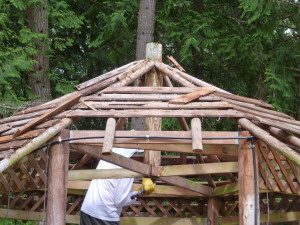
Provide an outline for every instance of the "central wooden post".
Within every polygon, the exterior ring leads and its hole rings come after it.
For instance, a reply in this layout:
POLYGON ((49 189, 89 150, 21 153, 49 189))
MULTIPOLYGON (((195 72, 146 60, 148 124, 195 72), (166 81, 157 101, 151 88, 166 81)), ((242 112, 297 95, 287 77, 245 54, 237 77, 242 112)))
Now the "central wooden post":
MULTIPOLYGON (((69 142, 63 142, 52 146, 50 150, 49 164, 48 179, 47 212, 47 225, 66 225, 66 215, 67 193, 68 170, 69 160, 69 142)), ((69 138, 69 131, 63 129, 60 134, 53 139, 53 141, 59 141, 59 138, 64 139, 69 138)))
MULTIPOLYGON (((252 151, 251 140, 247 139, 240 139, 239 142, 238 154, 239 172, 238 177, 239 175, 239 225, 251 225, 260 224, 259 211, 259 203, 256 210, 255 207, 255 184, 254 167, 254 163, 252 151), (255 210, 257 211, 255 214, 255 210)), ((239 137, 244 136, 250 136, 249 132, 239 132, 239 137)), ((259 199, 259 195, 257 192, 257 202, 259 202, 258 197, 259 199)))
MULTIPOLYGON (((162 74, 158 73, 154 67, 148 74, 146 74, 145 82, 145 86, 158 87, 164 86, 163 85, 163 78, 162 74)), ((146 59, 152 59, 160 61, 162 61, 162 45, 157 43, 148 43, 146 49, 146 59)), ((161 155, 160 151, 145 151, 145 163, 153 165, 158 166, 161 164, 161 155)), ((148 117, 145 119, 146 125, 146 130, 153 131, 160 131, 161 129, 161 118, 159 117, 148 117)))
POLYGON ((215 198, 210 198, 208 199, 207 208, 207 217, 208 223, 206 224, 214 225, 218 225, 219 212, 219 208, 220 204, 219 199, 215 198))

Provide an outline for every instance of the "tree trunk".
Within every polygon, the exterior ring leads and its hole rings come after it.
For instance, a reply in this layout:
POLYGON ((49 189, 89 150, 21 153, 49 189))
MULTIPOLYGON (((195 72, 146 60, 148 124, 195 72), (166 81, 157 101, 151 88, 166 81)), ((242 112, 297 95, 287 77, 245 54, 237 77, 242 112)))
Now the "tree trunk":
MULTIPOLYGON (((155 12, 156 0, 140 0, 140 7, 138 21, 137 39, 136 52, 136 59, 138 60, 145 59, 146 55, 146 44, 154 41, 154 34, 155 16, 155 12)), ((131 121, 131 129, 138 130, 145 130, 145 119, 143 118, 132 118, 131 121)), ((137 81, 133 84, 138 87, 139 80, 135 80, 137 81)))
MULTIPOLYGON (((197 51, 193 46, 192 48, 193 62, 193 66, 194 70, 193 72, 194 76, 195 76, 200 79, 204 79, 204 66, 199 64, 201 63, 205 60, 204 59, 203 47, 201 43, 199 47, 200 51, 197 51)), ((195 0, 194 3, 195 8, 200 14, 205 9, 204 2, 204 0, 195 0)))
POLYGON ((154 41, 154 32, 155 16, 155 12, 156 0, 140 0, 140 7, 138 21, 137 41, 136 50, 136 60, 138 60, 145 59, 146 55, 146 44, 154 41))
MULTIPOLYGON (((41 100, 48 100, 51 98, 50 89, 50 82, 48 78, 47 73, 49 69, 49 59, 47 56, 47 46, 43 43, 38 40, 36 40, 34 44, 39 52, 32 57, 36 62, 34 65, 33 70, 29 74, 28 81, 31 88, 32 94, 40 96, 41 100)), ((48 0, 44 0, 44 3, 36 5, 32 5, 27 8, 28 18, 28 28, 33 32, 38 33, 42 33, 48 36, 48 15, 47 10, 48 0)))

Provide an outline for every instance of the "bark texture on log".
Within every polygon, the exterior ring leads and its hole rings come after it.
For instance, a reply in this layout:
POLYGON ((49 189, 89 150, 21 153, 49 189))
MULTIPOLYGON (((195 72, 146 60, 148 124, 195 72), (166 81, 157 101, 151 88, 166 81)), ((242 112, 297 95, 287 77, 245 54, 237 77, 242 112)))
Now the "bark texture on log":
MULTIPOLYGON (((34 65, 33 71, 29 73, 28 80, 31 88, 31 92, 35 95, 40 96, 42 100, 48 100, 51 98, 50 87, 50 82, 48 78, 47 73, 49 69, 49 59, 47 56, 47 46, 39 40, 35 40, 34 43, 39 51, 40 52, 32 57, 36 62, 34 65)), ((27 8, 28 18, 28 28, 33 32, 43 34, 48 38, 48 13, 47 15, 48 0, 44 0, 41 4, 34 6, 30 6, 27 8)))

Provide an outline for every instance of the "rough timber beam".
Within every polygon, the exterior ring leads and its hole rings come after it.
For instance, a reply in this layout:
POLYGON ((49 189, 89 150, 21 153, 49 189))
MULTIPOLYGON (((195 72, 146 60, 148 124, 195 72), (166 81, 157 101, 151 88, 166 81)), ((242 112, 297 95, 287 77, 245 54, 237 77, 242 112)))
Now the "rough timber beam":
POLYGON ((132 159, 128 158, 125 157, 115 153, 113 153, 110 155, 102 155, 100 151, 99 150, 98 146, 79 145, 73 144, 72 149, 83 153, 94 157, 111 163, 133 171, 136 172, 141 173, 141 174, 150 176, 151 174, 151 168, 150 166, 132 159))
MULTIPOLYGON (((88 155, 90 155, 96 158, 104 160, 113 164, 118 165, 122 167, 142 174, 147 176, 151 176, 152 175, 151 166, 122 156, 114 153, 111 154, 113 155, 106 156, 101 154, 98 147, 97 146, 77 145, 77 149, 75 144, 72 149, 73 149, 88 155)), ((194 191, 203 194, 208 195, 212 195, 212 188, 202 185, 181 177, 177 176, 172 176, 174 177, 165 177, 159 178, 162 180, 168 183, 194 191)))

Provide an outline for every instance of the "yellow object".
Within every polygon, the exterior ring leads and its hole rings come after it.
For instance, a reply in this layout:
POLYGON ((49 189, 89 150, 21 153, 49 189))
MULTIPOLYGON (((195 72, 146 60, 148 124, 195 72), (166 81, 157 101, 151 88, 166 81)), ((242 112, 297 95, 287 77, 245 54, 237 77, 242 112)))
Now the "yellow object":
POLYGON ((151 178, 142 178, 142 185, 139 189, 138 191, 140 191, 144 189, 145 190, 145 194, 147 195, 153 192, 155 188, 155 184, 152 180, 151 178))

